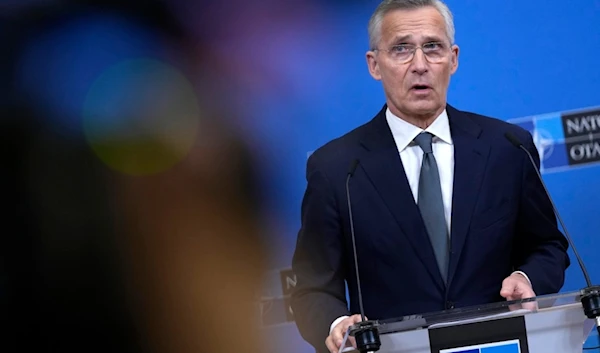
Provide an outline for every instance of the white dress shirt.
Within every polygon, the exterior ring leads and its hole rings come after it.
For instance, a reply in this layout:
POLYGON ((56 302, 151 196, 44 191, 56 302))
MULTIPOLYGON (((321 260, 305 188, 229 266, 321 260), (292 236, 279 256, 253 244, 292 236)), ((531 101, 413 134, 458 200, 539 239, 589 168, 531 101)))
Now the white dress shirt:
POLYGON ((424 130, 419 127, 415 126, 396 116, 388 109, 386 112, 386 119, 391 131, 403 164, 404 168, 415 202, 418 202, 418 192, 420 172, 423 155, 423 150, 413 141, 416 136, 425 131, 429 132, 434 136, 432 140, 432 148, 433 154, 437 162, 441 186, 442 199, 444 207, 444 211, 448 233, 450 235, 453 186, 454 164, 454 148, 450 131, 449 122, 446 109, 424 130))
MULTIPOLYGON (((450 131, 449 120, 446 109, 424 130, 394 115, 388 108, 386 112, 386 119, 391 131, 399 153, 415 202, 418 203, 418 191, 420 172, 424 152, 413 140, 419 134, 426 131, 433 135, 432 144, 432 150, 438 166, 445 217, 449 236, 451 236, 451 225, 452 203, 454 167, 454 147, 450 131)), ((340 322, 348 316, 342 316, 334 321, 331 325, 330 332, 340 322)), ((513 272, 521 274, 531 283, 526 274, 521 271, 513 272)))

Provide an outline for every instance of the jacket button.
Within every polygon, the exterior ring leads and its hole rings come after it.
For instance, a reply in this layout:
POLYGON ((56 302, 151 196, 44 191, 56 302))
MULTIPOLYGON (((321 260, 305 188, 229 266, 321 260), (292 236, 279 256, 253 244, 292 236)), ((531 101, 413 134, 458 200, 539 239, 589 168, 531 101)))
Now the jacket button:
POLYGON ((447 301, 446 304, 446 309, 453 309, 455 308, 455 304, 453 302, 449 301, 447 301))

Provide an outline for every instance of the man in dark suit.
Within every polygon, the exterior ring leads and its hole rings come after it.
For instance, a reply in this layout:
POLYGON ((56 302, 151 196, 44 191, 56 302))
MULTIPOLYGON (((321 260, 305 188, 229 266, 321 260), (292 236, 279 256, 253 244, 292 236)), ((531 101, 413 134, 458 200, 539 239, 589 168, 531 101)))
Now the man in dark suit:
POLYGON ((551 205, 526 154, 513 146, 503 136, 509 131, 520 139, 539 163, 539 158, 530 134, 521 128, 499 120, 457 110, 447 103, 446 95, 450 77, 457 69, 459 48, 454 44, 454 32, 451 13, 440 0, 385 0, 377 9, 369 22, 370 48, 366 55, 370 74, 382 82, 387 103, 371 121, 321 147, 310 156, 307 166, 307 187, 302 206, 302 223, 293 260, 297 283, 291 304, 301 335, 318 350, 336 352, 348 327, 360 320, 346 189, 346 180, 351 165, 358 161, 349 186, 364 309, 368 319, 382 319, 493 302, 525 298, 559 291, 564 282, 564 273, 569 264, 566 239, 558 230, 551 205), (345 287, 347 283, 351 305, 346 302, 345 287))

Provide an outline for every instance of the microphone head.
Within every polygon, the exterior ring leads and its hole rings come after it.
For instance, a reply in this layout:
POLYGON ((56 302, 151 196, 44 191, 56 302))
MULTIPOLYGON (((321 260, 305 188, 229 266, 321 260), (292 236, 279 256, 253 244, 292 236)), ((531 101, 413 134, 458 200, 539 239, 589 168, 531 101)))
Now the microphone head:
POLYGON ((519 148, 523 145, 522 144, 517 137, 513 134, 509 132, 506 132, 504 135, 507 140, 516 147, 519 148))
POLYGON ((358 159, 354 159, 351 163, 351 165, 349 170, 348 175, 352 176, 354 173, 359 163, 359 161, 358 159))

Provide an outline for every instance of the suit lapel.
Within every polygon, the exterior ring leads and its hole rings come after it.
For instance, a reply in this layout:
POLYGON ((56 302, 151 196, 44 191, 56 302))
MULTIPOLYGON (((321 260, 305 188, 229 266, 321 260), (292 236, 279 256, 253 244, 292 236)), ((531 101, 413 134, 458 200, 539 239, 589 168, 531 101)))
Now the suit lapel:
POLYGON ((419 211, 412 194, 401 159, 385 117, 385 107, 371 122, 369 133, 363 138, 362 143, 366 150, 364 154, 360 159, 360 165, 363 169, 399 225, 399 229, 408 239, 413 249, 425 266, 438 286, 444 289, 444 284, 438 268, 434 253, 428 237, 419 211))
POLYGON ((456 271, 467 236, 475 204, 477 200, 484 174, 490 147, 479 138, 482 129, 464 114, 448 106, 447 110, 450 121, 450 125, 454 146, 455 163, 454 168, 454 179, 452 203, 451 244, 452 253, 450 257, 448 280, 449 286, 456 271))

